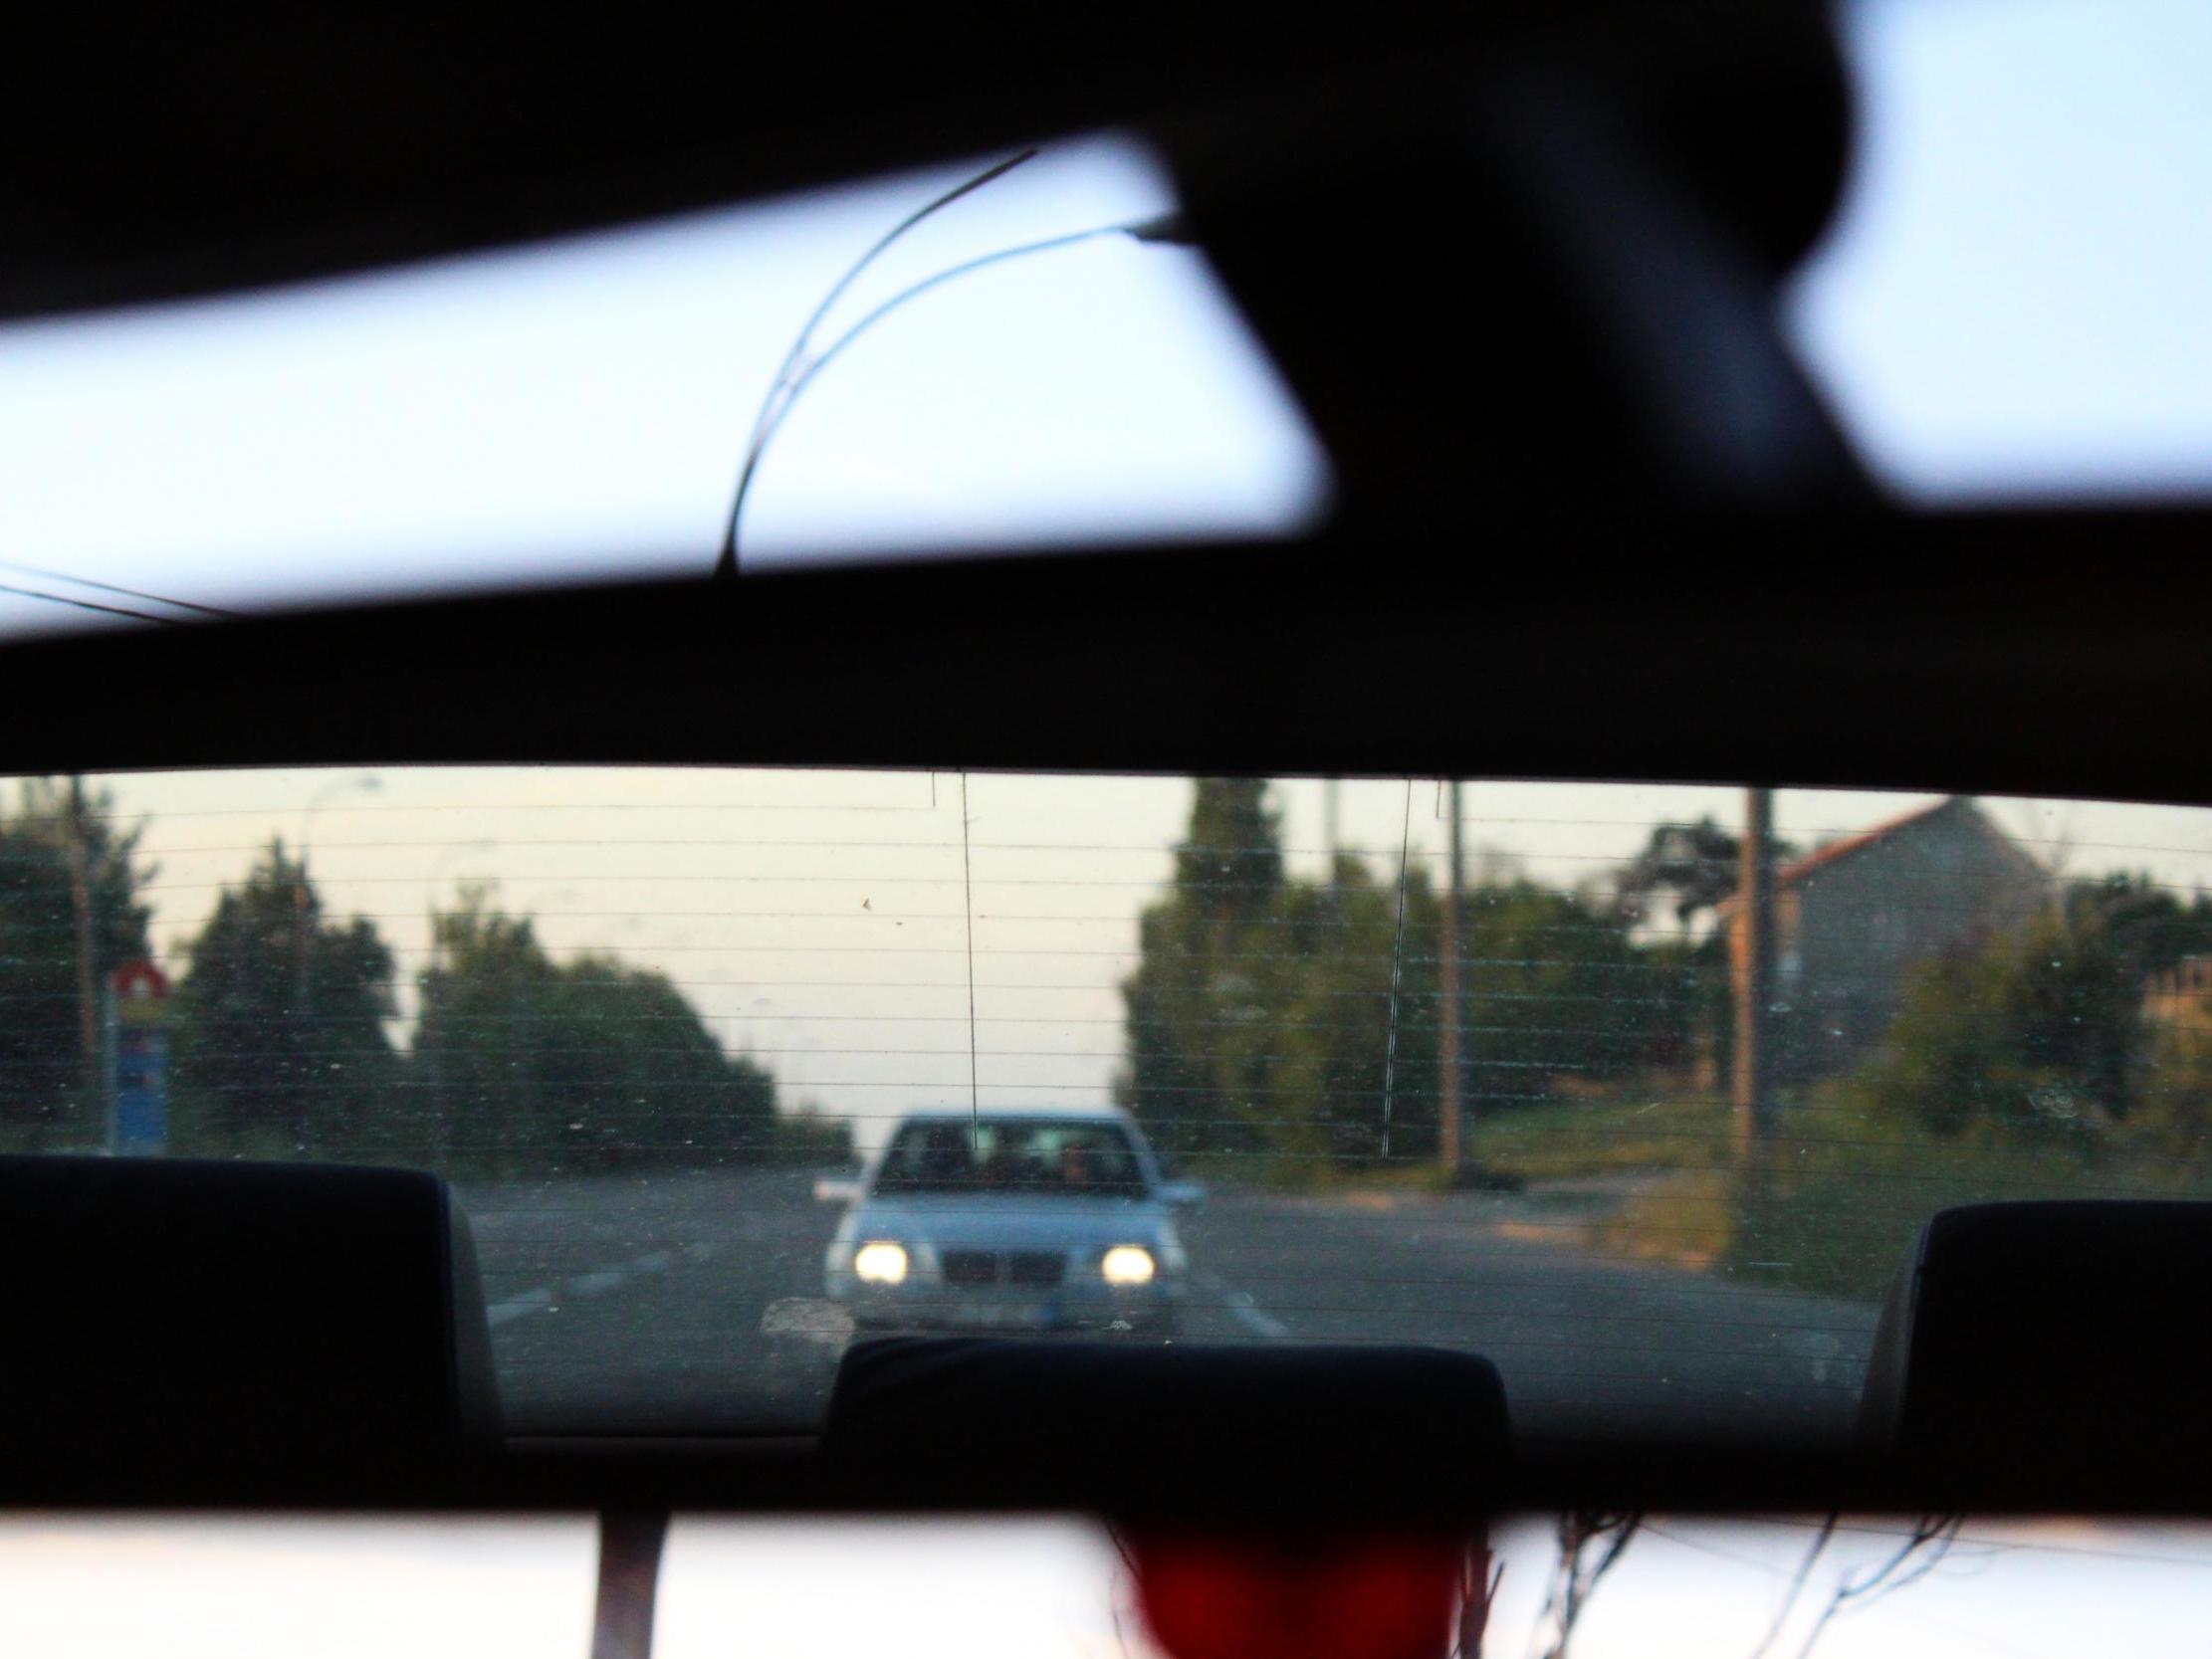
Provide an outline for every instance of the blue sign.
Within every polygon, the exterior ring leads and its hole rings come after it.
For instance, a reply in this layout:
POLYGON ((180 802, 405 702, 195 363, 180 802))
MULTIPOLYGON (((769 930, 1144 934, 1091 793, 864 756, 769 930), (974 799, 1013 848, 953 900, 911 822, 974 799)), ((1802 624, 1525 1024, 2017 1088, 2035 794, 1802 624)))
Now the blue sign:
POLYGON ((110 1096, 109 1150, 117 1155, 158 1155, 166 1151, 169 1037, 166 1020, 169 980, 152 961, 127 961, 111 974, 106 1001, 107 1023, 106 1081, 110 1096))
POLYGON ((167 1127, 166 1094, 169 1041, 168 1030, 152 1025, 117 1025, 114 1036, 112 1150, 118 1154, 159 1154, 165 1149, 167 1127))

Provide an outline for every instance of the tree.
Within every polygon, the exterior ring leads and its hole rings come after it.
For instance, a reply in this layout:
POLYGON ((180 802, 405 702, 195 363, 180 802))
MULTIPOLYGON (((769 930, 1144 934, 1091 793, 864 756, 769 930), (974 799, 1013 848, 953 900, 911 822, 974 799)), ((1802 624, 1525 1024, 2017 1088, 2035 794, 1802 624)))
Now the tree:
POLYGON ((1290 970, 1270 1048, 1276 1058, 1268 1113, 1275 1146, 1291 1145, 1336 1167, 1357 1167, 1386 1157, 1392 1162, 1431 1159, 1437 1153, 1439 1105, 1441 904, 1424 871, 1407 871, 1402 915, 1399 881, 1380 879, 1356 859, 1344 858, 1329 886, 1298 884, 1280 902, 1290 970))
POLYGON ((179 1139, 207 1151, 351 1153, 373 1138, 394 1106, 399 1067, 384 1024, 392 1015, 393 955, 365 918, 342 924, 327 921, 320 896, 277 837, 258 859, 239 888, 223 890, 212 915, 189 949, 190 965, 179 987, 173 1068, 179 1139))
POLYGON ((1198 912, 1224 922, 1248 921, 1266 913, 1285 884, 1279 833, 1279 816, 1266 802, 1266 780, 1246 778, 1203 778, 1196 780, 1193 811, 1187 838, 1176 848, 1175 892, 1193 898, 1198 912))
POLYGON ((89 1093, 81 1037, 78 942, 70 867, 72 838, 82 832, 95 980, 101 986, 116 966, 149 955, 147 908, 138 896, 155 872, 133 862, 142 826, 117 830, 111 793, 99 790, 87 798, 83 815, 73 814, 65 785, 47 778, 23 781, 14 813, 0 816, 0 1122, 22 1143, 89 1143, 100 1138, 101 1103, 89 1093))
POLYGON ((851 1119, 826 1113, 816 1104, 801 1103, 777 1119, 777 1151, 780 1161, 844 1167, 854 1164, 858 1157, 851 1119))
POLYGON ((1655 825, 1645 847, 1624 867, 1613 885, 1621 915, 1633 925, 1644 923, 1659 895, 1670 897, 1675 924, 1687 930, 1700 914, 1713 912, 1735 893, 1738 878, 1741 841, 1707 815, 1692 823, 1667 822, 1655 825))
MULTIPOLYGON (((1632 933, 1645 928, 1663 899, 1679 937, 1648 940, 1642 953, 1654 973, 1656 1006, 1666 1011, 1667 1028, 1655 1033, 1654 1063, 1670 1066, 1685 1065, 1700 1041, 1709 1043, 1714 1064, 1723 1076, 1731 1063, 1733 1028, 1726 930, 1717 927, 1695 937, 1700 918, 1713 917, 1734 897, 1740 874, 1741 838, 1706 815, 1691 823, 1663 822, 1654 826, 1644 847, 1615 877, 1611 888, 1616 915, 1632 933)), ((1776 837, 1772 848, 1777 860, 1789 856, 1795 848, 1776 837)))
POLYGON ((2143 1045, 2141 998, 2145 974, 2169 963, 2174 939, 2162 906, 2142 907, 2135 883, 2077 883, 2059 905, 2010 934, 1924 964, 1910 976, 1882 1054, 1862 1073, 1853 1092, 1872 1109, 1907 1112, 1936 1135, 1957 1135, 1976 1125, 2000 1131, 2096 1131, 2126 1119, 2136 1102, 2143 1045))
POLYGON ((479 1171, 574 1173, 760 1158, 776 1148, 778 1130, 774 1079, 753 1061, 729 1056, 667 975, 598 953, 556 963, 537 940, 532 923, 497 911, 481 887, 465 891, 460 909, 435 918, 436 960, 420 977, 422 1011, 413 1055, 411 1091, 418 1099, 419 1132, 442 1161, 479 1171))
POLYGON ((1525 881, 1477 889, 1465 896, 1461 936, 1469 1099, 1507 1109, 1547 1096, 1562 1076, 1606 1081, 1682 1052, 1694 1014, 1693 985, 1680 970, 1680 951, 1647 952, 1633 944, 1626 921, 1583 898, 1525 881))
MULTIPOLYGON (((1644 848, 1613 878, 1612 890, 1619 915, 1634 928, 1648 921, 1654 904, 1661 894, 1670 899, 1674 923, 1685 932, 1693 929, 1699 916, 1717 913, 1735 894, 1740 874, 1741 838, 1705 815, 1693 823, 1665 822, 1654 826, 1644 848)), ((1796 850, 1792 844, 1770 834, 1771 852, 1777 860, 1789 858, 1796 850)))
POLYGON ((1123 985, 1131 1057, 1117 1094, 1125 1106, 1146 1122, 1157 1144, 1171 1156, 1256 1150, 1267 1143, 1272 1061, 1269 1051, 1288 973, 1280 931, 1272 926, 1285 882, 1277 816, 1267 805, 1263 779, 1197 778, 1189 833, 1177 848, 1169 895, 1140 918, 1140 963, 1123 985))
POLYGON ((2212 1025, 2200 1015, 2194 1019, 2161 1021, 2148 1036, 2132 1119, 2141 1123, 2143 1142, 2181 1168, 2201 1168, 2207 1147, 2212 1145, 2212 1025))
POLYGON ((1446 1018, 1461 1026, 1462 1097, 1480 1113, 1547 1098, 1564 1075, 1605 1081, 1687 1052, 1700 980, 1680 946, 1643 951, 1613 904, 1504 875, 1466 895, 1458 936, 1460 1007, 1442 1006, 1442 900, 1420 869, 1382 879, 1356 858, 1339 857, 1328 883, 1286 880, 1273 817, 1256 782, 1202 778, 1168 893, 1140 918, 1140 965, 1124 982, 1130 1058, 1118 1094, 1172 1155, 1267 1154, 1284 1176, 1434 1157, 1438 1146, 1441 1029, 1446 1018))
POLYGON ((2170 970, 2184 957, 2212 950, 2212 899, 2199 892, 2187 903, 2145 874, 2114 873, 2070 884, 2063 899, 2067 912, 2073 916, 2097 915, 2109 935, 2113 946, 2134 973, 2143 978, 2170 970))

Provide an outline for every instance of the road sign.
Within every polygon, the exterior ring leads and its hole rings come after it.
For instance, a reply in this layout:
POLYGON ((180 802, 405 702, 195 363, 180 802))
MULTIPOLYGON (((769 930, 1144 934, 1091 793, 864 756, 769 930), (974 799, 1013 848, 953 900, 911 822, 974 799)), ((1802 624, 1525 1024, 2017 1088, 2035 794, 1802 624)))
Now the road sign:
POLYGON ((110 1093, 109 1149, 116 1155, 158 1155, 166 1149, 169 1035, 167 1024, 169 982, 154 963, 140 960, 124 964, 111 975, 107 1000, 110 1093))
POLYGON ((119 1016, 128 1021, 134 1017, 141 1022, 155 1022, 164 1016, 166 1000, 171 989, 169 980, 153 962, 141 959, 125 963, 111 974, 111 990, 115 999, 119 1016))

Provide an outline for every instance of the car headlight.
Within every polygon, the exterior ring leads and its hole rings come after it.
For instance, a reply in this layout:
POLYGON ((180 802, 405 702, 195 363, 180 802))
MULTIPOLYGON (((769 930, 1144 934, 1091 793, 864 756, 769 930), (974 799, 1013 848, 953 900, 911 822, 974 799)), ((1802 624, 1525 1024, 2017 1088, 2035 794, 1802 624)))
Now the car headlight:
POLYGON ((1110 1285, 1130 1287, 1148 1284, 1155 1278, 1156 1265, 1153 1254, 1141 1246, 1123 1245, 1109 1249, 1101 1261, 1101 1273, 1110 1285))
POLYGON ((865 1282, 883 1285, 899 1285, 907 1276, 909 1261, 907 1251, 899 1244, 886 1241, 874 1241, 861 1245, 853 1257, 853 1269, 858 1278, 865 1282))

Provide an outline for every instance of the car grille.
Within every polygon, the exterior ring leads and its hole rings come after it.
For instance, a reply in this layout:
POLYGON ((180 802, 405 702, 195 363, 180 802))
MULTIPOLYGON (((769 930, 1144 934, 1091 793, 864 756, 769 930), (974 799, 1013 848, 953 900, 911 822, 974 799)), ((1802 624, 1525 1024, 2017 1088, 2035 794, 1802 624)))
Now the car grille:
POLYGON ((1029 1251, 999 1252, 977 1250, 947 1250, 941 1253, 943 1275, 947 1285, 982 1286, 1004 1283, 1029 1288, 1048 1288, 1060 1285, 1065 1269, 1064 1257, 1057 1253, 1029 1251))
POLYGON ((988 1285, 995 1282, 997 1277, 997 1258, 995 1253, 983 1251, 948 1250, 941 1257, 946 1283, 958 1285, 988 1285))

